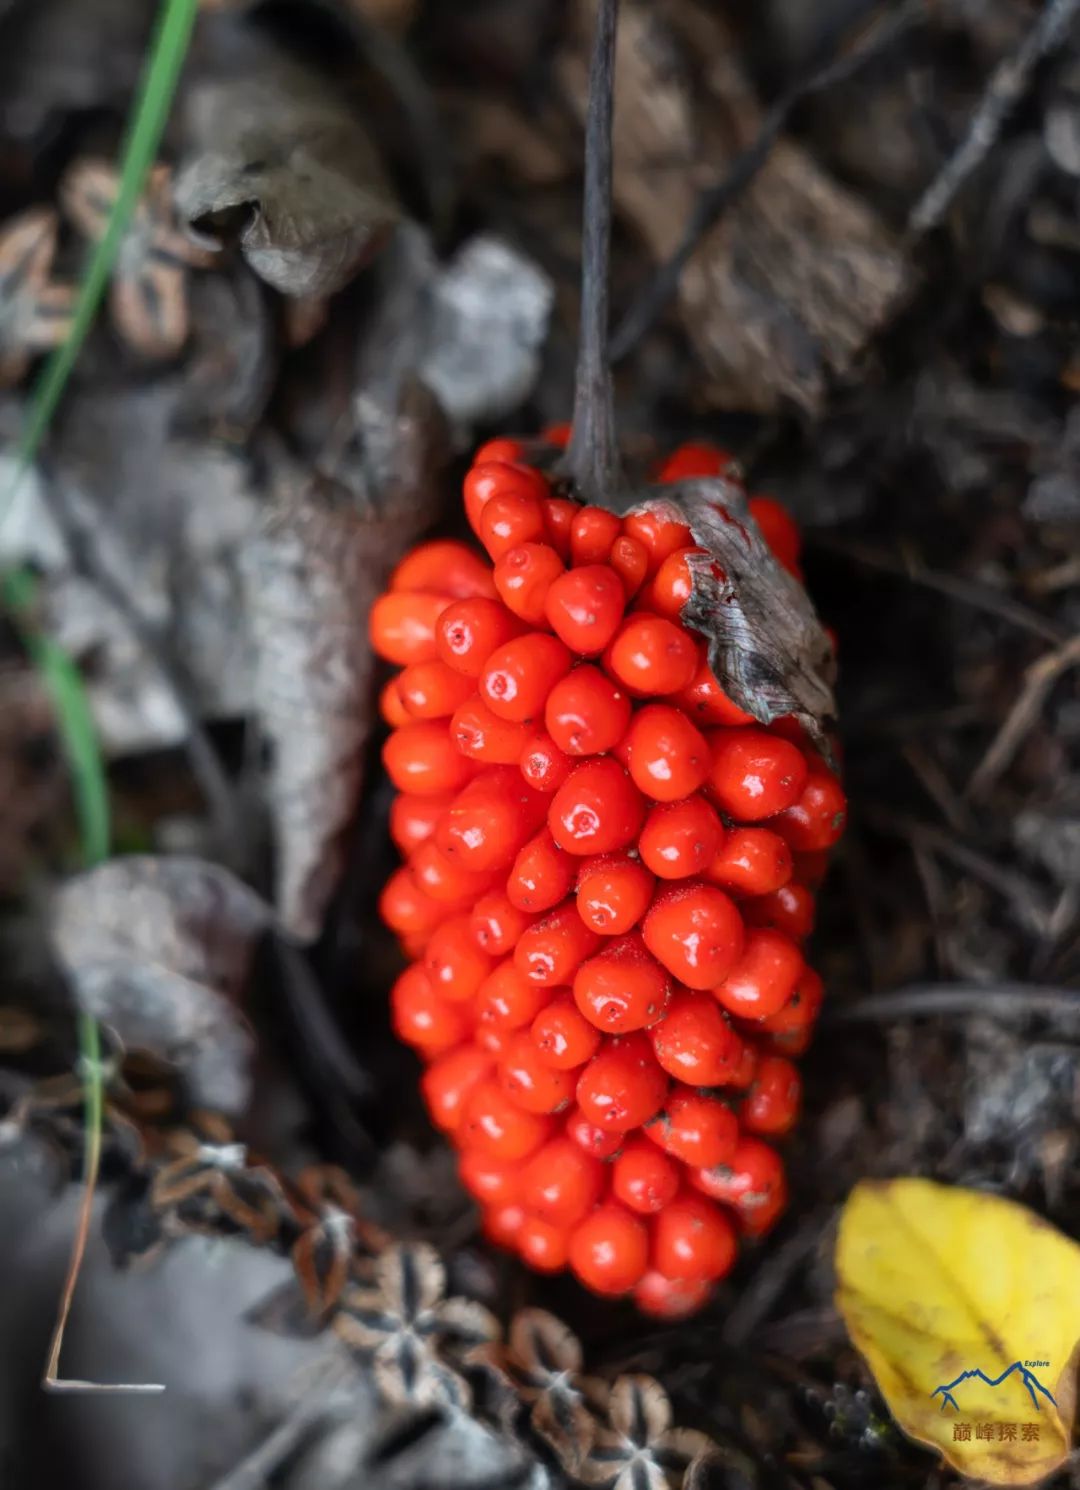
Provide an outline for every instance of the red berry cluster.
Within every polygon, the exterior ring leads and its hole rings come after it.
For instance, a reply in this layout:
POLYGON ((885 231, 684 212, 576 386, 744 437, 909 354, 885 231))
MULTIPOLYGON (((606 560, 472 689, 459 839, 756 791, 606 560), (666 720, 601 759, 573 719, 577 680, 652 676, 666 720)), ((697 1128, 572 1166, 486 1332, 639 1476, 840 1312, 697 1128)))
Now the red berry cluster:
MULTIPOLYGON (((805 1050, 823 992, 802 955, 826 852, 840 835, 846 803, 838 781, 792 719, 764 729, 726 697, 709 668, 703 641, 680 624, 695 547, 688 527, 649 511, 624 518, 559 497, 514 440, 494 440, 480 450, 464 484, 465 511, 492 564, 458 541, 427 542, 404 560, 370 615, 375 651, 401 668, 383 693, 383 715, 392 728, 383 759, 396 789, 391 831, 405 861, 383 891, 380 910, 413 961, 391 993, 394 1029, 428 1063, 421 1087, 433 1120, 459 1147, 461 1180, 483 1207, 487 1234, 542 1271, 570 1267, 584 1284, 603 1294, 632 1293, 643 1310, 671 1317, 696 1309, 734 1262, 739 1235, 761 1235, 785 1206, 784 1166, 771 1141, 790 1130, 800 1105, 800 1077, 790 1058, 805 1050)), ((798 575, 799 534, 779 504, 759 496, 748 505, 778 560, 798 575)), ((728 459, 710 447, 684 446, 657 472, 660 482, 727 472, 728 459)))

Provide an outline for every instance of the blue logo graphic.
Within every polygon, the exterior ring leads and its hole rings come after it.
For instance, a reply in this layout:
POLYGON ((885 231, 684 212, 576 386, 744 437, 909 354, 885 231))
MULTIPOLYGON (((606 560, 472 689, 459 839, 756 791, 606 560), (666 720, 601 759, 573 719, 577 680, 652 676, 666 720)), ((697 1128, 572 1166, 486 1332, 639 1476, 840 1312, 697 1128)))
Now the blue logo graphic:
MULTIPOLYGON (((932 1397, 942 1394, 941 1412, 950 1404, 955 1411, 961 1410, 952 1392, 966 1380, 977 1379, 993 1389, 1003 1385, 1007 1379, 1018 1373, 1037 1411, 1041 1411, 1041 1405, 1036 1394, 1040 1394, 1056 1407, 1056 1400, 1024 1361, 1018 1360, 1003 1371, 997 1378, 991 1378, 978 1368, 964 1371, 949 1383, 940 1385, 931 1393, 932 1397)), ((1038 1362, 1040 1366, 1049 1362, 1038 1362)))

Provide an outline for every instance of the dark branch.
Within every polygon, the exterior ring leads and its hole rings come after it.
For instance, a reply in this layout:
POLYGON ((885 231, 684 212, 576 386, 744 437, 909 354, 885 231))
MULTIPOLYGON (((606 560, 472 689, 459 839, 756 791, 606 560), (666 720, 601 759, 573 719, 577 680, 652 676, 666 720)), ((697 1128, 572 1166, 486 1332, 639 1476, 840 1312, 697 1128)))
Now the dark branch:
POLYGON ((610 242, 612 205, 612 129, 618 0, 599 0, 596 31, 590 69, 585 141, 585 170, 582 248, 582 292, 572 437, 565 466, 580 496, 588 502, 602 504, 617 489, 619 465, 614 413, 614 396, 608 351, 610 242))

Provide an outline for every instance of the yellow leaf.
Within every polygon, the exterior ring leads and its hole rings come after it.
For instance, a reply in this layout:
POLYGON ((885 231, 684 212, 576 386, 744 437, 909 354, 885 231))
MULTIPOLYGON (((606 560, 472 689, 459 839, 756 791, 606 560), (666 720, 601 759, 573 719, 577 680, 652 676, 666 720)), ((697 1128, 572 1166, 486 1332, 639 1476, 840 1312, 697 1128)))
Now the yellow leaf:
POLYGON ((909 1435, 936 1449, 963 1474, 1000 1484, 1028 1485, 1054 1471, 1068 1455, 1076 1395, 1077 1348, 1080 1343, 1080 1247, 1024 1207, 996 1196, 915 1179, 857 1185, 844 1208, 836 1250, 837 1303, 854 1343, 866 1358, 894 1417, 909 1435))

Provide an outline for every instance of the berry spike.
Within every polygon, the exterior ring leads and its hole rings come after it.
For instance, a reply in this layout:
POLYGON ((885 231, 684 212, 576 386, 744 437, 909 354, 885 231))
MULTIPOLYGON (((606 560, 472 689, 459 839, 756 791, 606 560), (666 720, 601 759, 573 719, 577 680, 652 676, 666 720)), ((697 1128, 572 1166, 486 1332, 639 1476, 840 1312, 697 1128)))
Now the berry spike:
POLYGON ((608 356, 609 310, 609 268, 612 207, 612 141, 618 0, 599 0, 589 79, 586 127, 582 251, 582 275, 579 344, 571 438, 565 466, 579 496, 588 503, 603 506, 611 499, 619 483, 619 461, 615 422, 613 385, 608 356))

